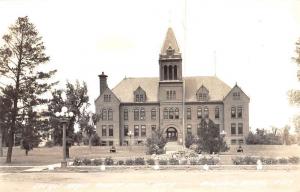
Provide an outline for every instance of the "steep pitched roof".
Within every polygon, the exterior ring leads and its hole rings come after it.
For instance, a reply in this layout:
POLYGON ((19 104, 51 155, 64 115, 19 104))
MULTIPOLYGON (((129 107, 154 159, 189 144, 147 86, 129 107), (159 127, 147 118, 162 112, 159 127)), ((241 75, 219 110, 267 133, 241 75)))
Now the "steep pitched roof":
MULTIPOLYGON (((229 86, 215 76, 197 76, 193 77, 184 77, 185 85, 185 91, 186 101, 197 101, 196 96, 197 91, 202 85, 206 87, 209 91, 209 101, 222 101, 223 99, 228 93, 231 89, 229 86)), ((147 95, 147 102, 158 102, 158 94, 159 78, 147 77, 142 78, 126 78, 121 81, 116 87, 112 89, 112 92, 118 97, 121 102, 134 102, 134 92, 139 86, 143 88, 147 95)))
POLYGON ((168 31, 167 31, 165 39, 163 45, 161 49, 161 54, 166 54, 168 49, 170 49, 168 48, 174 49, 175 54, 181 53, 180 52, 175 36, 173 31, 172 28, 168 28, 168 31))

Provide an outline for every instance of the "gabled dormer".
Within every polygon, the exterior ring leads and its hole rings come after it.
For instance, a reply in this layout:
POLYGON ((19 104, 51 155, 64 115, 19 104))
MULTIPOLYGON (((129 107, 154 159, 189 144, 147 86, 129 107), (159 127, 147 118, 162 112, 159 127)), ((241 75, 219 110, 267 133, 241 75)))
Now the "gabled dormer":
POLYGON ((229 99, 235 101, 248 101, 249 103, 250 99, 237 84, 236 84, 225 97, 224 100, 224 101, 229 99))
POLYGON ((134 102, 146 102, 146 93, 140 86, 134 91, 133 95, 134 93, 134 102))
POLYGON ((209 91, 203 84, 198 90, 196 94, 197 101, 208 101, 209 99, 209 91))

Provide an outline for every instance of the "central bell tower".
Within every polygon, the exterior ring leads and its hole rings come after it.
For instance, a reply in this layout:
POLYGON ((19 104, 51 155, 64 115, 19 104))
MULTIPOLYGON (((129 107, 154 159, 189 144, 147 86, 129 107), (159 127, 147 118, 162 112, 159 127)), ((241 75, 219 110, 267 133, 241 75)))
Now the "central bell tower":
POLYGON ((163 81, 182 80, 182 59, 180 51, 173 31, 172 28, 168 28, 168 29, 159 57, 159 73, 160 81, 163 81))

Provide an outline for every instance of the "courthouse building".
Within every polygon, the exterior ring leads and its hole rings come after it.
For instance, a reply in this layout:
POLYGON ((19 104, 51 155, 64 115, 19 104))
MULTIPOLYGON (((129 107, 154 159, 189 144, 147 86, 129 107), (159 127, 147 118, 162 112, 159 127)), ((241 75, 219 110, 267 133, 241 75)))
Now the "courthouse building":
POLYGON ((125 78, 111 90, 107 84, 107 76, 103 73, 99 75, 100 83, 100 96, 95 100, 96 112, 101 118, 96 127, 97 134, 100 136, 102 145, 116 145, 143 144, 148 136, 149 138, 153 130, 158 129, 163 130, 164 136, 170 141, 176 141, 181 145, 187 134, 197 135, 200 125, 202 119, 210 119, 219 127, 220 133, 225 133, 225 139, 228 145, 243 144, 249 131, 249 98, 237 84, 232 88, 215 76, 204 76, 182 77, 182 57, 173 30, 169 27, 159 55, 159 77, 129 78, 125 78))

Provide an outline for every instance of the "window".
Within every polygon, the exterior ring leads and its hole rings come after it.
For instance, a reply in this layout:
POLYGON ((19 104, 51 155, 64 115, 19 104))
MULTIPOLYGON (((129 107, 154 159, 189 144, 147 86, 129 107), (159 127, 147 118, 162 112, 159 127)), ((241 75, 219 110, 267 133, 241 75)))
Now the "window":
POLYGON ((127 121, 128 119, 128 109, 124 109, 124 120, 127 121))
POLYGON ((199 124, 197 124, 197 134, 199 137, 201 130, 201 125, 199 124))
POLYGON ((151 130, 154 131, 156 130, 156 125, 151 125, 151 130))
POLYGON ((109 136, 113 136, 113 125, 109 125, 109 136))
POLYGON ((179 108, 175 108, 175 119, 179 119, 179 108))
POLYGON ((204 110, 204 114, 205 118, 208 118, 209 116, 209 112, 208 107, 205 107, 204 110))
POLYGON ((187 134, 190 135, 192 134, 192 127, 189 123, 187 126, 187 134))
POLYGON ((140 118, 141 120, 145 120, 145 112, 144 108, 141 108, 140 113, 140 118))
POLYGON ((209 92, 207 88, 203 85, 198 89, 198 90, 196 94, 196 97, 198 101, 208 101, 209 92))
POLYGON ((174 117, 174 112, 173 108, 170 108, 169 111, 169 119, 173 119, 174 117))
POLYGON ((177 66, 174 66, 174 80, 177 80, 178 76, 177 78, 177 66))
POLYGON ((107 120, 107 110, 105 109, 103 109, 102 114, 102 120, 107 120))
POLYGON ((151 118, 152 120, 156 120, 156 109, 152 109, 151 112, 151 118))
POLYGON ((164 117, 164 119, 168 119, 168 109, 166 108, 164 108, 164 113, 163 111, 164 117))
POLYGON ((135 102, 144 102, 145 100, 144 94, 138 93, 135 95, 135 102))
POLYGON ((108 112, 108 120, 113 120, 113 113, 112 109, 109 109, 108 112))
POLYGON ((243 134, 243 123, 238 123, 238 134, 243 134))
POLYGON ((236 139, 232 139, 231 142, 232 145, 235 145, 236 143, 236 139))
POLYGON ((138 109, 134 109, 134 119, 135 121, 139 120, 139 110, 138 109))
POLYGON ((189 119, 190 121, 191 117, 191 108, 187 108, 187 119, 189 119))
POLYGON ((101 141, 101 146, 106 146, 106 141, 101 141))
POLYGON ((244 144, 244 140, 243 139, 239 139, 239 144, 244 144))
POLYGON ((141 95, 137 94, 135 96, 135 102, 139 102, 140 101, 140 97, 139 96, 141 95))
POLYGON ((175 100, 176 98, 176 91, 174 90, 167 90, 166 93, 166 99, 169 100, 175 100))
POLYGON ((236 116, 236 107, 232 107, 231 110, 231 118, 235 118, 236 116))
POLYGON ((146 125, 141 125, 141 136, 144 137, 146 136, 146 125))
POLYGON ((167 73, 168 74, 167 70, 167 66, 164 66, 164 80, 167 80, 167 75, 168 77, 167 73))
POLYGON ((197 118, 200 119, 202 118, 202 108, 198 107, 197 110, 197 118))
POLYGON ((207 100, 207 94, 205 93, 200 93, 199 95, 199 99, 200 101, 204 101, 207 100))
POLYGON ((129 133, 128 129, 128 125, 124 125, 124 136, 128 136, 128 131, 129 133))
POLYGON ((137 137, 139 136, 139 125, 134 125, 134 136, 137 137))
POLYGON ((219 117, 219 107, 215 107, 215 119, 219 119, 220 115, 219 117))
POLYGON ((231 125, 231 135, 235 135, 236 133, 236 125, 237 124, 233 123, 231 125))
POLYGON ((109 141, 109 146, 113 146, 113 141, 109 141))
POLYGON ((111 102, 111 95, 109 95, 105 94, 104 97, 104 102, 111 102))
POLYGON ((238 107, 237 110, 237 116, 238 118, 242 118, 242 110, 243 112, 242 107, 238 107))
POLYGON ((233 92, 233 99, 235 100, 239 100, 240 98, 240 92, 233 92))
POLYGON ((106 125, 102 125, 102 136, 107 136, 106 131, 106 125))

